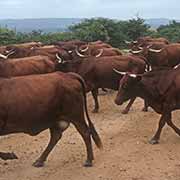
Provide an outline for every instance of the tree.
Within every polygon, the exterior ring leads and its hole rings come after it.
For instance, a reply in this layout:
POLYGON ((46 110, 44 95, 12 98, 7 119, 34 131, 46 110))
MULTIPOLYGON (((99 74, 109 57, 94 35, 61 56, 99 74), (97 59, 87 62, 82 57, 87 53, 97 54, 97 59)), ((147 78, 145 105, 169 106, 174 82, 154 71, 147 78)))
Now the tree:
POLYGON ((90 42, 91 41, 101 40, 104 41, 108 41, 109 39, 108 31, 107 30, 103 23, 97 19, 86 19, 84 22, 80 23, 77 25, 72 26, 68 29, 74 34, 76 38, 81 40, 90 42))
POLYGON ((0 28, 0 43, 1 45, 5 45, 11 43, 15 43, 16 41, 16 35, 14 31, 12 30, 10 30, 6 28, 0 28))
POLYGON ((138 37, 145 36, 150 30, 150 26, 148 26, 148 25, 144 23, 144 20, 138 17, 136 18, 130 19, 130 20, 126 22, 124 27, 126 32, 127 32, 127 36, 132 40, 136 40, 138 37))
POLYGON ((172 21, 171 23, 167 25, 163 25, 158 28, 157 31, 157 35, 161 37, 164 37, 168 39, 173 42, 176 42, 180 40, 180 23, 175 21, 172 21))

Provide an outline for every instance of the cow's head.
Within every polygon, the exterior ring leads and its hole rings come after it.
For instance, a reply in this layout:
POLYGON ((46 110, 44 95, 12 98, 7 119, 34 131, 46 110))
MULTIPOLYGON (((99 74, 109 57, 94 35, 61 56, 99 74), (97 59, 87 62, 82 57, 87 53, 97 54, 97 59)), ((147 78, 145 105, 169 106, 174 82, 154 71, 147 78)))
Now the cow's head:
POLYGON ((143 44, 134 45, 131 49, 130 52, 134 55, 141 55, 145 57, 146 59, 148 55, 148 52, 150 48, 152 45, 150 44, 145 44, 141 43, 143 44))
POLYGON ((58 61, 57 61, 55 65, 55 69, 56 71, 69 72, 76 72, 79 65, 82 61, 78 60, 64 60, 62 56, 61 58, 57 53, 56 56, 56 57, 58 61))
POLYGON ((121 105, 126 101, 134 97, 136 97, 138 92, 137 91, 138 84, 141 79, 142 75, 133 74, 128 72, 121 72, 115 69, 113 69, 115 72, 121 75, 123 75, 124 76, 120 79, 118 93, 115 99, 115 103, 118 105, 121 105))
POLYGON ((130 49, 134 46, 138 45, 138 41, 129 41, 126 40, 124 41, 126 45, 127 44, 129 49, 130 49))

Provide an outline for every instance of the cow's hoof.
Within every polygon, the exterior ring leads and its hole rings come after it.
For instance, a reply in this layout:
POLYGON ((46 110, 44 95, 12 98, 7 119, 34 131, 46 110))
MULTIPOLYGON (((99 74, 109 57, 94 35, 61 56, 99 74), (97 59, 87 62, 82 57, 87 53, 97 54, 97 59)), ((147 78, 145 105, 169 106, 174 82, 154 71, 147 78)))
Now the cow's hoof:
POLYGON ((34 162, 33 165, 35 167, 43 167, 44 166, 44 162, 38 161, 38 160, 34 162))
POLYGON ((148 112, 148 109, 147 108, 143 108, 142 111, 144 112, 148 112))
POLYGON ((18 158, 15 153, 11 152, 13 153, 9 153, 9 159, 18 159, 18 158))
POLYGON ((92 110, 92 113, 98 113, 98 111, 99 110, 96 109, 92 110))
POLYGON ((92 167, 92 161, 86 160, 84 164, 84 167, 92 167))
POLYGON ((4 160, 9 160, 18 159, 18 158, 15 153, 11 152, 13 153, 0 153, 0 157, 4 160))
POLYGON ((128 114, 129 111, 125 110, 124 111, 123 109, 122 114, 128 114))
POLYGON ((155 144, 158 144, 159 142, 159 141, 155 139, 152 139, 148 142, 153 145, 155 144))

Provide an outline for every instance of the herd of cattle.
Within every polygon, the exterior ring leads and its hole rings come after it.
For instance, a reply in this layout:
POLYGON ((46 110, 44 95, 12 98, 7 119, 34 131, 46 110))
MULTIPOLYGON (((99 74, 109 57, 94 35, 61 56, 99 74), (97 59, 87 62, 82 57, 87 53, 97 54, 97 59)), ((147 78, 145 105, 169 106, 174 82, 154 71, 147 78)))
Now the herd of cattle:
MULTIPOLYGON (((128 54, 124 54, 118 49, 114 48, 110 45, 101 41, 92 42, 88 43, 77 40, 62 42, 56 42, 50 45, 44 45, 39 42, 33 42, 0 47, 0 114, 0 135, 23 132, 32 135, 36 135, 46 129, 50 129, 50 140, 48 146, 38 159, 32 164, 36 167, 42 167, 49 154, 60 139, 63 133, 68 127, 71 122, 75 127, 82 137, 85 143, 87 152, 87 159, 84 166, 92 166, 93 154, 91 136, 98 148, 102 148, 102 142, 88 114, 87 107, 86 93, 91 91, 95 104, 93 111, 95 113, 99 112, 98 93, 98 89, 101 88, 105 91, 108 89, 119 90, 115 102, 118 106, 130 99, 129 103, 122 113, 128 113, 134 101, 138 96, 144 99, 144 106, 143 111, 148 111, 148 106, 150 106, 158 113, 162 114, 157 132, 149 143, 155 144, 159 141, 162 128, 166 123, 173 128, 176 133, 180 136, 180 129, 175 126, 171 120, 171 112, 176 109, 180 108, 180 43, 170 43, 166 38, 152 38, 147 36, 139 38, 135 41, 131 42, 126 42, 130 49, 128 54), (87 123, 84 116, 84 110, 86 115, 87 123)), ((15 159, 18 157, 13 153, 0 152, 0 157, 5 160, 10 159, 15 159)))

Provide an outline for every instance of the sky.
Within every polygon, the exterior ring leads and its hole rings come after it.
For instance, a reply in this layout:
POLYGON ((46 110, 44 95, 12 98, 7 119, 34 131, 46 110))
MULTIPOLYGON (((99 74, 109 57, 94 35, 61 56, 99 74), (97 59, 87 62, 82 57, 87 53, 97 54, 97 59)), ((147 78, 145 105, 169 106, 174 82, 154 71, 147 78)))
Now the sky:
POLYGON ((129 19, 134 17, 138 15, 139 17, 146 18, 164 18, 175 19, 180 20, 180 0, 0 0, 0 19, 9 19, 40 18, 82 18, 103 17, 117 19, 129 19))

